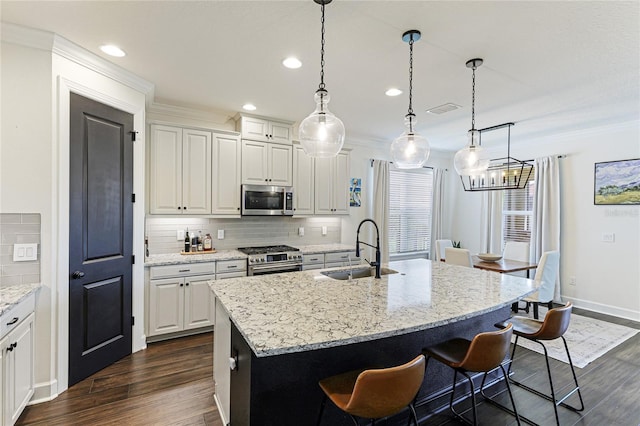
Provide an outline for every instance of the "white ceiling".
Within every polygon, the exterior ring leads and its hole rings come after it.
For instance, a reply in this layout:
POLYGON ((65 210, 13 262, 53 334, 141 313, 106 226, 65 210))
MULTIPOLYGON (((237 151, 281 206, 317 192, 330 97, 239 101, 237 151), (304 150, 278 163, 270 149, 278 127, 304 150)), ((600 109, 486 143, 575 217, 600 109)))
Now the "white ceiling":
MULTIPOLYGON (((635 120, 640 117, 640 1, 357 1, 335 0, 326 7, 326 54, 325 81, 332 98, 330 108, 345 124, 348 140, 389 142, 403 131, 403 119, 408 107, 408 45, 400 39, 404 30, 420 29, 423 38, 414 45, 414 83, 413 106, 419 120, 418 131, 429 139, 433 148, 454 151, 466 144, 466 131, 470 128, 471 72, 464 63, 475 56, 485 60, 477 72, 476 128, 483 128, 510 121, 517 122, 512 131, 512 144, 563 132, 635 120), (426 114, 427 109, 450 102, 463 108, 441 115, 426 114), (383 94, 388 87, 400 87, 405 93, 391 99, 383 94)), ((259 107, 255 114, 299 121, 314 109, 313 95, 319 83, 320 7, 311 0, 297 1, 9 1, 1 1, 2 21, 54 32, 155 84, 155 102, 233 115, 248 101, 259 107), (116 43, 128 53, 124 58, 110 58, 98 50, 100 44, 116 43), (280 61, 291 54, 300 58, 304 65, 298 70, 285 69, 280 61)))

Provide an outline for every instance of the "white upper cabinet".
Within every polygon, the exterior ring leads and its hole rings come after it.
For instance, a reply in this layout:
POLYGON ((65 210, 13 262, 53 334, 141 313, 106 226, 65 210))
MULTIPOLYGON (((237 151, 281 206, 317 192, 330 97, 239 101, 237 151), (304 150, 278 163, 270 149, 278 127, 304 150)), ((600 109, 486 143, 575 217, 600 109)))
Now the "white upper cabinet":
POLYGON ((211 214, 211 132, 163 125, 152 125, 151 129, 149 186, 150 198, 150 214, 211 214))
POLYGON ((242 172, 242 184, 280 185, 287 186, 292 186, 292 146, 269 143, 242 139, 242 172))
POLYGON ((300 145, 294 143, 293 150, 293 175, 294 197, 294 215, 314 215, 314 159, 306 154, 300 145))
POLYGON ((334 215, 349 214, 349 189, 350 155, 348 151, 341 151, 336 157, 328 158, 315 158, 315 213, 325 215, 334 215))
POLYGON ((183 129, 183 161, 182 166, 183 188, 182 192, 183 210, 183 214, 209 214, 211 211, 211 132, 188 129, 183 129))
POLYGON ((292 143, 292 123, 288 122, 274 120, 241 114, 237 116, 237 128, 241 133, 242 139, 248 139, 256 141, 290 144, 292 143))
POLYGON ((213 153, 212 162, 212 174, 213 178, 212 187, 212 214, 240 215, 241 181, 241 172, 240 168, 241 160, 241 146, 239 136, 221 134, 213 133, 212 148, 213 153))

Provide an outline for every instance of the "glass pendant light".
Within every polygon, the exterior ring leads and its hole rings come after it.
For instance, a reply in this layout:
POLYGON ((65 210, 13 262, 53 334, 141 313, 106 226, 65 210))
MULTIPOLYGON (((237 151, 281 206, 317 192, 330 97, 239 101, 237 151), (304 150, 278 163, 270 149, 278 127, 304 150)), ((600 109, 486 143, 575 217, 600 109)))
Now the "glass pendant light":
POLYGON ((324 27, 325 17, 324 11, 325 5, 330 3, 333 0, 313 0, 317 3, 321 5, 322 14, 321 23, 321 64, 320 83, 314 97, 316 104, 316 109, 299 124, 299 138, 304 151, 308 155, 312 157, 323 158, 336 156, 340 151, 344 143, 345 133, 344 125, 340 119, 330 112, 327 105, 330 99, 329 94, 325 87, 324 78, 324 59, 325 31, 324 27))
POLYGON ((468 132, 468 145, 456 153, 454 159, 454 167, 457 173, 462 176, 474 176, 479 175, 485 172, 489 165, 489 160, 486 155, 484 150, 480 145, 480 131, 475 129, 475 70, 482 65, 483 60, 479 58, 475 58, 466 62, 466 66, 472 69, 472 119, 471 128, 468 132))
POLYGON ((416 30, 409 30, 402 34, 402 40, 409 43, 410 58, 409 65, 409 103, 408 112, 405 116, 405 123, 407 130, 394 140, 391 145, 391 156, 395 167, 403 169, 420 168, 426 163, 430 153, 430 148, 427 139, 414 132, 414 127, 416 123, 416 118, 412 108, 412 85, 413 63, 413 44, 420 39, 421 35, 420 31, 416 30))

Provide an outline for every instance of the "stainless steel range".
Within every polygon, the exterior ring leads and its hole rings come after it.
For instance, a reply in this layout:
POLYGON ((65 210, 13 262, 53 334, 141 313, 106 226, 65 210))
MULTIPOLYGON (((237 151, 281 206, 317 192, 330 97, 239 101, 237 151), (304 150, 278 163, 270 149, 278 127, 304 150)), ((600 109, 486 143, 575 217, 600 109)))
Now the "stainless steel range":
POLYGON ((302 270, 302 253, 296 248, 284 245, 270 246, 254 247, 238 248, 239 251, 248 255, 247 265, 248 276, 269 274, 302 270))

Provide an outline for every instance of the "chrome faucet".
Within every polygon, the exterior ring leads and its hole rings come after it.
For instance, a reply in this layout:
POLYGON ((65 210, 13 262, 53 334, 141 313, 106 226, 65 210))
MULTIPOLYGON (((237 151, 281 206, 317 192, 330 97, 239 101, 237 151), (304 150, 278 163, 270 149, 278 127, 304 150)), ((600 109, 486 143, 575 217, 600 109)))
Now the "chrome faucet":
POLYGON ((376 258, 375 262, 369 262, 366 258, 365 260, 371 266, 375 266, 375 278, 379 279, 381 278, 381 274, 380 270, 381 266, 381 254, 380 250, 379 229, 376 223, 371 219, 365 219, 360 222, 357 229, 356 244, 356 257, 360 257, 360 244, 364 244, 368 246, 376 249, 375 254, 376 258), (371 222, 375 226, 376 232, 376 246, 363 242, 359 242, 359 234, 361 226, 366 222, 371 222))

